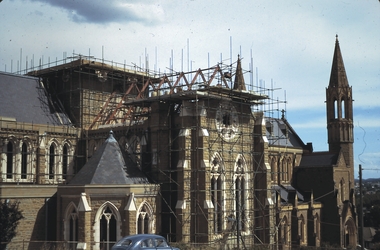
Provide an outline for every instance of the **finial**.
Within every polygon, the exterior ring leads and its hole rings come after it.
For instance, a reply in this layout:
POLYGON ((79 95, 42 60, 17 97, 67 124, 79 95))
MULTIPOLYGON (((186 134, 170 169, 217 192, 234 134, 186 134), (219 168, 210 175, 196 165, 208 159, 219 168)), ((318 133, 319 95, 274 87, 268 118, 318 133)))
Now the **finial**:
POLYGON ((111 131, 110 129, 109 135, 109 139, 113 139, 114 138, 113 133, 112 129, 111 131))
POLYGON ((339 42, 338 39, 338 34, 336 34, 336 42, 338 43, 339 42))
POLYGON ((111 130, 110 130, 108 138, 107 137, 106 142, 109 142, 116 141, 113 135, 115 133, 111 130))

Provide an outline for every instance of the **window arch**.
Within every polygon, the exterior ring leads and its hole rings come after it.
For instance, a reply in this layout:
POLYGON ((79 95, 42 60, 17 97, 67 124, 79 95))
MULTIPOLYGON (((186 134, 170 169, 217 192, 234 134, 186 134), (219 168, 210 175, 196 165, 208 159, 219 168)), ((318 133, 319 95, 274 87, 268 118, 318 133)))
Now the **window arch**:
POLYGON ((281 224, 280 231, 281 229, 280 236, 281 237, 280 241, 283 245, 287 246, 289 243, 289 238, 290 230, 288 220, 286 216, 285 215, 282 219, 281 224))
POLYGON ((57 167, 56 167, 58 163, 58 147, 56 143, 54 142, 53 141, 50 145, 49 149, 48 174, 48 178, 50 179, 54 179, 54 178, 57 173, 57 167))
POLYGON ((70 249, 76 249, 76 247, 78 239, 78 212, 77 208, 73 202, 71 202, 67 207, 66 209, 64 225, 64 239, 69 243, 70 247, 70 249))
POLYGON ((288 168, 287 163, 288 165, 287 159, 285 157, 282 159, 281 166, 281 174, 282 172, 281 176, 282 176, 281 180, 282 182, 286 182, 287 180, 288 172, 288 168))
POLYGON ((97 145, 95 140, 90 140, 88 144, 88 158, 92 157, 92 156, 96 150, 97 149, 97 145))
POLYGON ((73 156, 73 148, 70 142, 71 141, 65 141, 63 145, 62 152, 62 179, 66 179, 70 177, 74 174, 73 163, 72 154, 73 156))
POLYGON ((276 174, 277 176, 277 171, 276 160, 274 156, 271 160, 271 180, 272 182, 276 182, 277 181, 276 174))
POLYGON ((293 168, 292 163, 293 162, 291 158, 289 157, 287 160, 287 181, 290 181, 292 177, 292 172, 293 168))
POLYGON ((19 157, 20 161, 20 165, 17 169, 17 173, 18 173, 20 177, 20 181, 25 182, 29 182, 34 181, 34 169, 32 168, 33 150, 32 143, 30 139, 28 138, 24 138, 24 139, 20 141, 19 152, 20 150, 20 155, 19 157))
POLYGON ((14 174, 15 156, 15 150, 14 144, 12 141, 8 141, 7 145, 6 160, 7 158, 6 169, 6 178, 8 179, 12 179, 14 178, 14 174))
POLYGON ((105 246, 107 249, 115 243, 117 239, 116 236, 116 219, 112 209, 111 210, 110 206, 106 206, 101 215, 100 222, 100 246, 102 250, 105 246))
POLYGON ((121 238, 120 225, 121 227, 121 217, 119 211, 115 205, 108 201, 100 206, 95 216, 94 231, 94 240, 95 242, 94 249, 98 249, 107 248, 107 246, 111 247, 117 240, 121 238))
POLYGON ((345 111, 346 113, 345 108, 345 100, 346 99, 342 98, 341 103, 341 118, 345 118, 346 116, 346 114, 345 111))
POLYGON ((336 98, 334 98, 334 103, 333 101, 334 106, 333 104, 334 110, 334 119, 337 119, 338 117, 339 112, 338 111, 338 103, 336 98))
POLYGON ((345 183, 343 177, 340 182, 340 194, 341 202, 344 202, 345 200, 345 183))
POLYGON ((344 246, 347 248, 351 246, 351 247, 356 245, 356 230, 355 221, 352 219, 354 218, 349 217, 346 221, 344 226, 345 232, 344 246))
POLYGON ((298 220, 298 228, 299 226, 298 230, 299 230, 300 243, 305 242, 305 236, 306 238, 305 229, 305 221, 303 216, 302 213, 298 220))
POLYGON ((125 143, 124 147, 123 147, 127 153, 128 153, 132 160, 136 163, 139 168, 141 168, 141 146, 140 139, 138 136, 134 135, 127 141, 125 143))
POLYGON ((137 214, 137 233, 140 234, 147 234, 154 233, 153 231, 154 227, 153 224, 154 220, 153 215, 153 211, 151 207, 147 202, 143 202, 137 214))
POLYGON ((28 155, 28 148, 26 142, 23 142, 21 148, 21 179, 27 179, 28 165, 29 158, 28 155))
POLYGON ((235 214, 238 228, 244 232, 247 228, 247 211, 248 207, 247 200, 247 186, 246 165, 245 160, 242 155, 239 155, 235 164, 235 175, 234 179, 235 195, 235 214))
POLYGON ((223 229, 224 215, 223 209, 224 203, 224 187, 223 189, 224 182, 224 174, 223 162, 219 154, 215 153, 211 161, 210 167, 211 173, 210 178, 211 176, 211 201, 213 205, 214 209, 213 214, 214 212, 214 218, 213 225, 214 233, 221 233, 223 229))

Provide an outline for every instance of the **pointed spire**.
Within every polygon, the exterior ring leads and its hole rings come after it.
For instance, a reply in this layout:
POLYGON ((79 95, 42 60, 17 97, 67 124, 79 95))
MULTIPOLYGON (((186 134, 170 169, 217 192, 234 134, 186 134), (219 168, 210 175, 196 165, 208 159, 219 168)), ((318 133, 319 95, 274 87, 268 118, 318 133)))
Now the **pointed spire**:
POLYGON ((238 90, 246 90, 245 81, 244 83, 244 78, 241 65, 241 60, 239 54, 238 56, 237 65, 235 77, 233 89, 238 90))
POLYGON ((333 59, 329 85, 331 87, 349 87, 348 82, 344 65, 342 55, 340 49, 338 37, 336 34, 336 38, 335 47, 333 59))

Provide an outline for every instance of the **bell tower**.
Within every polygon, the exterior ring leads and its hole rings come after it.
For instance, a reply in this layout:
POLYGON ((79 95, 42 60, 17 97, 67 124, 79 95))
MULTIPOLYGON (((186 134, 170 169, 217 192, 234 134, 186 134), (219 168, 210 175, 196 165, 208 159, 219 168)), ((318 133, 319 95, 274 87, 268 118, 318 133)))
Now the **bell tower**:
POLYGON ((353 120, 352 89, 349 85, 338 40, 338 36, 336 36, 335 48, 332 65, 329 85, 326 91, 327 122, 328 137, 329 151, 335 153, 342 152, 347 163, 348 167, 353 167, 354 162, 353 161, 353 120))

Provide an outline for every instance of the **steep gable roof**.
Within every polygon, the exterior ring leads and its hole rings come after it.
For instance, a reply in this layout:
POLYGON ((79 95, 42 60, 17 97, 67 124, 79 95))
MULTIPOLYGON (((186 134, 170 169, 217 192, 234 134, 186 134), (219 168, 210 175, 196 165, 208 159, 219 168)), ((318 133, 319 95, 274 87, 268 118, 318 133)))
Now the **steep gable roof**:
POLYGON ((299 167, 326 167, 336 165, 338 160, 339 154, 335 153, 327 152, 316 152, 314 153, 308 154, 304 154, 299 165, 299 167))
POLYGON ((118 143, 113 136, 112 130, 108 138, 81 169, 68 184, 71 185, 79 185, 98 184, 102 185, 129 184, 148 184, 149 182, 147 178, 143 174, 132 162, 127 160, 127 163, 118 143))
POLYGON ((0 72, 0 119, 3 117, 14 119, 18 122, 55 125, 72 125, 67 115, 60 111, 56 104, 51 101, 38 77, 30 77, 0 72))
POLYGON ((287 121, 286 119, 281 119, 269 117, 265 117, 266 123, 266 135, 269 141, 269 145, 272 146, 281 146, 301 148, 305 148, 305 145, 301 139, 287 121))

